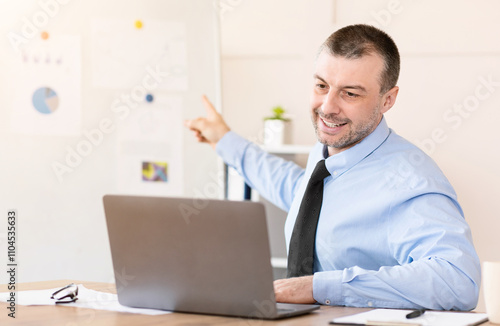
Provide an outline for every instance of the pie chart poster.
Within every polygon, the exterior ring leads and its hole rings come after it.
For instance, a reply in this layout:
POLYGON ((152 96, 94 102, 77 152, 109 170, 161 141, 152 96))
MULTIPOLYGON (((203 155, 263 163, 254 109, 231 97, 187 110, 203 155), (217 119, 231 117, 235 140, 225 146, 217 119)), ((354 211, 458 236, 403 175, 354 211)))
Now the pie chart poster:
POLYGON ((15 92, 14 101, 11 113, 11 125, 12 131, 25 134, 48 135, 59 135, 76 136, 81 134, 81 53, 79 37, 55 35, 46 40, 35 40, 21 52, 12 66, 15 70, 16 75, 14 88, 15 92))

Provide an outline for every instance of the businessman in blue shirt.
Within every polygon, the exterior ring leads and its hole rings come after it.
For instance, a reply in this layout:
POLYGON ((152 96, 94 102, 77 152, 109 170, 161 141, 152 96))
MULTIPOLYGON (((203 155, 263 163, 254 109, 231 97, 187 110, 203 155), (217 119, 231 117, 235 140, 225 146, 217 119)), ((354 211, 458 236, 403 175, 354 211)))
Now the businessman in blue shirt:
POLYGON ((310 111, 318 142, 310 153, 306 169, 267 153, 254 144, 233 133, 207 99, 203 98, 208 116, 186 121, 186 126, 193 130, 199 141, 209 143, 227 164, 235 168, 255 190, 288 212, 285 230, 286 241, 289 248, 300 205, 313 170, 319 160, 324 160, 329 174, 323 181, 323 197, 315 234, 312 274, 274 281, 277 302, 314 303, 363 307, 418 308, 452 310, 472 310, 477 304, 480 281, 480 263, 472 242, 470 229, 465 220, 455 192, 447 179, 430 157, 389 128, 383 115, 394 105, 399 89, 397 85, 400 63, 398 50, 392 39, 382 31, 368 25, 351 25, 338 30, 329 37, 321 47, 315 65, 310 111))

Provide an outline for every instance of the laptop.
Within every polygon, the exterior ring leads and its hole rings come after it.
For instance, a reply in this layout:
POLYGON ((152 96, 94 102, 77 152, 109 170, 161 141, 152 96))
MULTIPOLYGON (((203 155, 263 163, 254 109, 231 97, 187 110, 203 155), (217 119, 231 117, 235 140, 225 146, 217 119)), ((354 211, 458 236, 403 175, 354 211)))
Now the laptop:
POLYGON ((263 203, 190 198, 176 198, 106 195, 103 200, 119 302, 125 306, 157 309, 180 312, 221 315, 263 319, 277 319, 304 314, 319 309, 319 305, 286 304, 276 303, 273 286, 273 276, 267 227, 263 203))

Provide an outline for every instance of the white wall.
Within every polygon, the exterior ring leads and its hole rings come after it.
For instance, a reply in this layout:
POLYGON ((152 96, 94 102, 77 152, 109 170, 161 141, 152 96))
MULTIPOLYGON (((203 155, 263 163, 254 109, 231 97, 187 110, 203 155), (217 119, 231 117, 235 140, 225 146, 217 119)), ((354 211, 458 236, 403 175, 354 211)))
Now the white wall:
MULTIPOLYGON (((371 23, 387 31, 396 40, 402 56, 402 69, 399 83, 400 91, 396 104, 386 116, 391 127, 401 135, 418 144, 435 159, 453 184, 472 230, 475 245, 481 260, 500 260, 500 242, 495 235, 500 228, 500 217, 496 207, 500 177, 497 167, 500 156, 500 136, 497 131, 500 115, 500 44, 497 40, 500 26, 497 16, 500 11, 500 2, 492 0, 469 1, 393 0, 316 0, 310 1, 288 0, 247 0, 235 1, 221 0, 233 6, 223 12, 222 29, 223 107, 224 114, 232 128, 248 138, 256 139, 262 127, 262 119, 273 105, 281 104, 293 115, 294 142, 298 144, 312 144, 315 139, 309 118, 308 101, 312 83, 312 65, 317 49, 327 36, 338 28, 355 23, 371 23), (495 81, 489 92, 482 89, 476 101, 476 88, 488 79, 495 81), (469 109, 462 117, 450 110, 461 105, 469 109)), ((481 296, 479 309, 484 309, 481 296)))

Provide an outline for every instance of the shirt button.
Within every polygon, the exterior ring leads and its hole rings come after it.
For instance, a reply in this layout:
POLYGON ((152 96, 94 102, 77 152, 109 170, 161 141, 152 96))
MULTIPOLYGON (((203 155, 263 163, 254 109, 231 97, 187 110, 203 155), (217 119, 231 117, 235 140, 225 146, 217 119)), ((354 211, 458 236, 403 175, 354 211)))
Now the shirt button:
POLYGON ((326 299, 325 302, 326 305, 328 305, 332 302, 328 299, 326 299))
POLYGON ((372 307, 373 306, 373 302, 370 301, 367 303, 368 307, 372 307))
POLYGON ((333 174, 334 175, 336 176, 338 173, 337 171, 334 171, 333 174))

